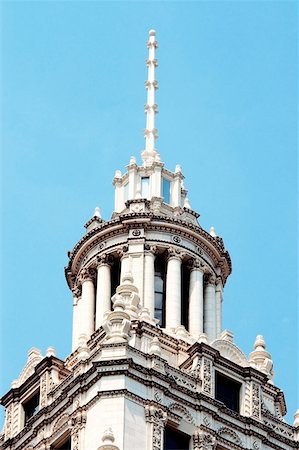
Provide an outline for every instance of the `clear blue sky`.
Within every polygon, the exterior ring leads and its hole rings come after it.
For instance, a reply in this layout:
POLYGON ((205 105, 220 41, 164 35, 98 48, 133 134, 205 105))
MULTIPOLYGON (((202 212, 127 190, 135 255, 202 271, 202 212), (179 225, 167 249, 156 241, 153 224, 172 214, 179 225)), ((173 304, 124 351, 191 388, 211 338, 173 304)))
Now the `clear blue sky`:
POLYGON ((71 351, 72 299, 64 278, 67 253, 84 233, 83 225, 91 216, 96 205, 100 205, 104 219, 110 219, 113 207, 113 189, 111 183, 116 168, 123 171, 131 155, 138 156, 144 147, 143 134, 147 51, 145 46, 148 30, 155 27, 159 44, 157 77, 159 82, 157 127, 159 132, 158 151, 169 170, 181 162, 192 207, 201 214, 200 223, 207 230, 212 224, 223 238, 232 258, 233 272, 225 288, 224 307, 224 327, 235 333, 235 341, 248 356, 257 334, 263 334, 274 361, 275 382, 286 394, 290 423, 299 404, 297 395, 298 365, 297 220, 297 166, 296 143, 297 125, 296 44, 297 14, 295 1, 239 1, 176 2, 22 1, 2 2, 2 78, 1 83, 2 117, 2 176, 1 393, 7 391, 24 366, 29 348, 36 346, 44 352, 49 345, 55 346, 59 357, 64 358, 71 351))

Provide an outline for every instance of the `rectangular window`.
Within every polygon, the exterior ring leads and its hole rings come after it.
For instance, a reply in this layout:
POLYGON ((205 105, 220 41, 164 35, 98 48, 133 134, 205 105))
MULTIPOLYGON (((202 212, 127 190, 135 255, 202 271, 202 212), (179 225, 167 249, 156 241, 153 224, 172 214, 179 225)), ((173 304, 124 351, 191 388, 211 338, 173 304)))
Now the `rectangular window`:
POLYGON ((51 446, 51 450, 71 450, 71 437, 68 437, 58 444, 54 444, 54 446, 51 446))
POLYGON ((24 411, 25 415, 24 414, 25 419, 25 423, 39 411, 39 407, 40 397, 39 391, 36 393, 26 401, 23 404, 24 411))
POLYGON ((149 184, 150 178, 148 177, 142 177, 141 180, 141 197, 146 199, 149 198, 149 184))
POLYGON ((128 200, 129 196, 129 183, 126 183, 124 186, 124 202, 126 202, 128 200))
POLYGON ((166 427, 164 433, 164 443, 163 450, 189 450, 190 440, 190 436, 187 435, 180 432, 169 427, 166 427))
POLYGON ((215 375, 215 398, 225 404, 225 406, 233 411, 239 412, 240 406, 240 391, 241 385, 240 383, 225 376, 220 373, 216 372, 215 375))
POLYGON ((162 195, 164 199, 164 202, 170 204, 170 180, 166 179, 167 178, 162 178, 162 195))

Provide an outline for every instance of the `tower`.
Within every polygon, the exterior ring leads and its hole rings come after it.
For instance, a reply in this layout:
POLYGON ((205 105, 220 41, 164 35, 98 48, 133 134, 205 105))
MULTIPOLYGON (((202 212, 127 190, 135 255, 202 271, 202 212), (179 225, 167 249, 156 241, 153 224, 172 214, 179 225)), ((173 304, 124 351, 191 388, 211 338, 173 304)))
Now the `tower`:
POLYGON ((157 137, 155 92, 158 86, 155 75, 157 42, 155 31, 149 32, 147 68, 148 67, 145 140, 141 166, 132 156, 124 174, 117 170, 114 177, 115 203, 111 220, 103 221, 98 208, 85 226, 86 233, 69 254, 69 261, 65 271, 67 282, 73 296, 73 323, 72 352, 64 362, 56 357, 53 349, 49 348, 44 359, 37 349, 30 350, 25 368, 8 393, 1 398, 6 410, 6 417, 2 447, 16 449, 130 450, 195 449, 285 449, 298 448, 298 429, 287 425, 283 420, 286 410, 283 393, 273 384, 272 361, 262 336, 258 336, 248 359, 234 343, 232 333, 221 328, 223 292, 226 281, 231 272, 231 261, 222 241, 212 228, 209 233, 198 224, 199 215, 190 207, 181 168, 178 164, 173 172, 166 169, 155 147, 157 137))

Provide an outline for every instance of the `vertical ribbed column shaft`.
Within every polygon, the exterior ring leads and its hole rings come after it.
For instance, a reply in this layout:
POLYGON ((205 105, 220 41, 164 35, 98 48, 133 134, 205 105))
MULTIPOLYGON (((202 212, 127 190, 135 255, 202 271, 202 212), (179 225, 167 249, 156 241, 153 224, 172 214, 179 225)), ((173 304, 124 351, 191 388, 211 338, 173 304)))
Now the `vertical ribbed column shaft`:
POLYGON ((99 262, 97 269, 97 281, 96 304, 96 330, 102 325, 103 321, 104 313, 111 309, 111 267, 108 262, 106 257, 102 257, 99 262))
POLYGON ((220 334, 222 330, 222 310, 223 292, 223 288, 221 278, 217 278, 216 289, 216 336, 218 337, 220 334))
POLYGON ((82 294, 80 302, 81 304, 79 309, 80 313, 80 330, 79 339, 81 334, 85 334, 89 340, 91 335, 94 331, 94 324, 95 302, 95 289, 93 279, 89 274, 87 269, 83 275, 82 288, 82 294))
POLYGON ((78 349, 79 335, 79 309, 80 293, 79 289, 74 289, 73 292, 73 317, 72 338, 72 351, 75 351, 77 347, 78 349))
POLYGON ((144 257, 144 287, 144 307, 149 309, 150 318, 154 318, 155 306, 155 256, 153 251, 146 251, 144 257))
POLYGON ((201 270, 197 261, 196 260, 194 266, 191 270, 190 275, 189 298, 189 331, 191 335, 196 338, 203 333, 203 271, 201 270))
POLYGON ((208 341, 210 342, 216 338, 216 300, 215 281, 214 277, 210 276, 205 287, 204 292, 204 333, 207 333, 208 341))
POLYGON ((174 328, 181 325, 181 260, 179 256, 171 255, 168 260, 167 265, 166 292, 166 328, 174 328))

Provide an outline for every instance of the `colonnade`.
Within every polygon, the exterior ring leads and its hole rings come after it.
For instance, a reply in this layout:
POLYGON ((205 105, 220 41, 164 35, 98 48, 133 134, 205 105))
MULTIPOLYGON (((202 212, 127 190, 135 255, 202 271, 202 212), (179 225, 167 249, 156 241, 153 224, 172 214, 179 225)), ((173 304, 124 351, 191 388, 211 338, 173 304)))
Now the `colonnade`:
MULTIPOLYGON (((77 288, 73 290, 74 301, 73 306, 73 351, 78 347, 80 338, 83 333, 88 339, 94 331, 100 327, 104 319, 105 312, 111 309, 111 265, 108 255, 98 257, 97 268, 84 268, 80 273, 77 285, 81 285, 81 289, 77 288)), ((209 342, 215 339, 221 332, 222 300, 223 291, 221 278, 207 272, 207 266, 199 259, 192 259, 190 267, 189 292, 189 303, 188 332, 197 339, 201 333, 206 333, 209 342)), ((166 273, 165 306, 166 328, 173 329, 182 324, 181 312, 182 308, 181 288, 182 254, 178 251, 173 249, 168 252, 166 273)), ((148 247, 144 253, 143 278, 143 298, 141 302, 143 307, 148 308, 151 318, 154 319, 155 309, 155 247, 148 247)), ((121 276, 129 270, 128 254, 121 262, 121 276)))

